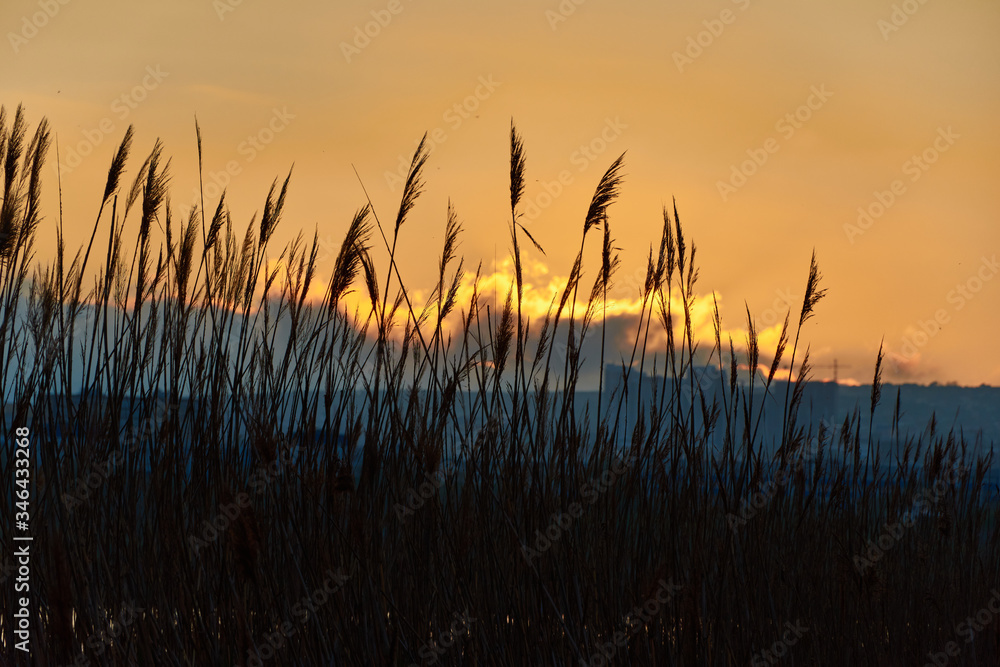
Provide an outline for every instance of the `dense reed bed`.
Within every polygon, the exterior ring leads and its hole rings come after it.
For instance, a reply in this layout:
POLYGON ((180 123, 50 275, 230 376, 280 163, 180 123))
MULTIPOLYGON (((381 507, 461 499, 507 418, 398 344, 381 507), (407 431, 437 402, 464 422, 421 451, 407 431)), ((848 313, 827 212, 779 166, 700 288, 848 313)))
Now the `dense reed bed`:
MULTIPOLYGON (((691 308, 697 283, 696 252, 674 207, 663 210, 661 239, 649 255, 638 334, 626 368, 637 377, 657 366, 659 386, 627 392, 628 378, 604 378, 592 418, 581 419, 577 405, 583 336, 597 330, 612 362, 602 315, 618 264, 609 212, 622 184, 623 157, 614 161, 601 179, 583 221, 580 248, 564 291, 541 322, 523 312, 522 255, 541 252, 545 230, 525 230, 518 216, 526 181, 526 149, 512 124, 509 187, 513 283, 499 310, 479 295, 460 303, 460 286, 470 279, 457 252, 463 225, 449 207, 436 289, 427 303, 417 303, 394 259, 421 191, 428 151, 416 149, 396 216, 384 217, 364 200, 348 227, 331 275, 317 275, 318 240, 298 240, 275 254, 269 242, 282 216, 290 179, 272 185, 260 217, 238 228, 222 198, 176 216, 168 204, 169 168, 159 141, 142 164, 131 166, 131 127, 113 159, 88 244, 73 254, 64 245, 61 214, 53 261, 36 261, 42 171, 51 138, 44 120, 31 134, 20 108, 12 118, 0 112, 3 201, 0 217, 0 382, 4 390, 3 434, 29 426, 33 450, 32 664, 251 665, 764 665, 996 664, 1000 657, 1000 617, 981 623, 1000 582, 997 490, 983 483, 991 460, 970 456, 967 442, 954 433, 894 434, 893 443, 874 443, 869 430, 881 392, 881 352, 875 364, 868 429, 857 412, 817 432, 798 418, 810 361, 804 331, 824 293, 815 255, 809 264, 802 307, 787 318, 777 350, 761 350, 749 312, 746 341, 725 340, 716 308, 714 342, 694 339, 691 308), (757 392, 774 394, 784 433, 764 437, 757 392), (697 384, 692 368, 708 360, 726 380, 721 397, 697 384), (305 297, 320 279, 327 287, 322 303, 305 297), (785 363, 795 370, 792 384, 775 379, 785 363), (363 308, 345 306, 351 289, 362 295, 363 308), (596 266, 596 281, 584 283, 584 264, 596 266)), ((6 445, 0 458, 2 562, 0 664, 29 664, 12 634, 13 459, 6 445)))

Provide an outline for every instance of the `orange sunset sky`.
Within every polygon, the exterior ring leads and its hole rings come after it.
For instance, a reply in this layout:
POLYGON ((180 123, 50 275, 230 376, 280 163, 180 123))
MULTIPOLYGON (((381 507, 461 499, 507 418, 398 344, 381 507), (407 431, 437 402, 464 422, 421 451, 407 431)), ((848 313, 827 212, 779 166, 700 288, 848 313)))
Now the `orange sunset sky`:
MULTIPOLYGON (((718 295, 725 329, 740 334, 747 302, 768 345, 786 308, 798 309, 814 247, 828 293, 804 332, 816 365, 840 364, 841 381, 870 382, 880 339, 889 351, 884 380, 1000 385, 1000 224, 1000 39, 1000 3, 984 0, 845 0, 835 3, 751 0, 699 2, 577 0, 491 3, 426 0, 317 1, 205 0, 141 3, 110 0, 5 0, 0 7, 0 101, 10 114, 22 102, 33 125, 48 116, 60 149, 51 153, 38 259, 51 262, 58 201, 55 166, 61 163, 68 247, 74 249, 88 240, 111 158, 129 123, 137 130, 127 183, 159 136, 172 159, 172 204, 179 215, 192 205, 198 176, 194 116, 203 130, 208 208, 213 210, 223 183, 238 231, 262 205, 270 183, 294 166, 289 203, 271 245, 275 254, 301 230, 322 238, 320 274, 332 272, 336 249, 354 212, 366 202, 355 167, 383 220, 394 217, 401 189, 398 171, 426 130, 433 145, 424 193, 402 231, 400 267, 411 286, 427 289, 433 281, 450 197, 465 228, 460 249, 472 271, 481 259, 486 273, 504 269, 509 249, 509 126, 513 117, 527 149, 526 226, 548 253, 526 252, 532 301, 545 305, 572 265, 590 198, 604 170, 626 149, 624 185, 608 216, 624 262, 614 296, 625 318, 644 275, 646 253, 659 239, 662 205, 676 197, 686 234, 698 244, 700 296, 718 295)), ((596 233, 586 255, 584 285, 592 283, 599 251, 596 233)), ((832 378, 832 369, 820 367, 814 376, 832 378)))

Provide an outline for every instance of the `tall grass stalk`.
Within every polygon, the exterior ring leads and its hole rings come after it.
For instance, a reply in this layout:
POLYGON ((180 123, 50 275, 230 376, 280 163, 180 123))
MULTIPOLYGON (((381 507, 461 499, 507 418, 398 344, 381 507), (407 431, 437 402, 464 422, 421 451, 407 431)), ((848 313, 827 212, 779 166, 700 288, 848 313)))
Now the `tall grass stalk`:
MULTIPOLYGON (((30 137, 25 113, 0 111, 0 342, 4 432, 30 427, 33 541, 31 607, 36 662, 50 664, 323 664, 597 664, 603 658, 623 664, 746 665, 772 646, 790 621, 810 628, 783 658, 789 664, 914 664, 954 640, 954 625, 987 605, 1000 577, 999 493, 987 442, 931 423, 921 434, 901 431, 899 392, 892 422, 880 422, 882 350, 876 360, 863 465, 860 407, 832 428, 807 414, 808 346, 799 360, 800 333, 824 293, 814 252, 791 349, 787 381, 779 376, 789 340, 789 312, 774 350, 764 350, 748 307, 746 337, 725 335, 717 301, 709 335, 697 330, 697 256, 674 204, 663 208, 659 247, 650 246, 630 347, 612 337, 610 300, 620 262, 608 212, 622 185, 623 156, 610 163, 591 200, 569 279, 543 315, 528 311, 521 253, 525 238, 541 250, 518 216, 529 190, 525 144, 511 122, 510 182, 513 277, 501 304, 482 299, 482 265, 472 276, 459 252, 464 225, 452 204, 442 214, 443 242, 431 296, 421 305, 399 269, 397 253, 415 233, 405 224, 421 193, 429 149, 422 141, 413 156, 395 220, 385 227, 368 194, 343 226, 343 242, 330 267, 318 260, 318 232, 272 248, 292 180, 275 181, 245 229, 229 213, 230 192, 178 213, 169 202, 171 164, 158 141, 123 189, 135 138, 130 127, 113 157, 86 245, 69 258, 61 209, 53 257, 35 256, 50 128, 43 120, 30 137), (595 281, 577 311, 588 233, 600 227, 603 236, 595 281), (599 387, 584 388, 585 339, 600 317, 599 387), (620 371, 605 372, 606 355, 620 361, 620 371), (450 634, 457 614, 474 619, 450 634)), ((996 624, 981 631, 949 665, 995 664, 1000 655, 996 624)), ((0 663, 16 664, 12 617, 0 615, 0 663)), ((11 581, 0 589, 0 609, 16 608, 11 581)), ((0 516, 14 516, 14 495, 0 494, 0 516)), ((2 456, 0 476, 14 480, 14 457, 2 456)), ((9 579, 10 551, 0 552, 0 576, 9 579)), ((0 542, 10 546, 11 524, 0 520, 0 542)))

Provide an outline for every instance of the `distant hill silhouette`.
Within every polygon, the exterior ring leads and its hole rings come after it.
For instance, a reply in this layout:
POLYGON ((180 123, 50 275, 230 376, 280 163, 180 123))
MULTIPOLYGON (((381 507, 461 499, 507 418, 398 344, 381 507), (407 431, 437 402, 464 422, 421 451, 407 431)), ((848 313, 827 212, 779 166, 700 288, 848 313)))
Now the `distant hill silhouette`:
MULTIPOLYGON (((961 431, 972 441, 980 433, 986 450, 992 444, 1000 444, 1000 386, 961 387, 951 385, 883 384, 881 398, 875 413, 873 435, 886 440, 892 436, 892 421, 898 392, 900 407, 899 428, 901 436, 925 434, 933 417, 936 423, 936 432, 961 431)), ((830 428, 843 421, 845 416, 858 410, 866 424, 870 409, 871 385, 851 386, 832 382, 810 381, 805 386, 797 423, 802 426, 810 425, 815 429, 824 419, 830 428)), ((781 415, 788 383, 775 380, 771 386, 770 393, 766 396, 761 383, 754 387, 754 409, 758 410, 762 402, 775 404, 765 406, 760 435, 768 437, 781 432, 781 415)), ((650 401, 654 392, 662 392, 664 376, 641 375, 634 368, 629 377, 628 389, 632 402, 641 390, 641 400, 650 401)), ((722 404, 722 388, 728 378, 720 376, 718 367, 695 367, 695 377, 709 401, 713 396, 722 404)), ((611 393, 617 389, 621 393, 623 366, 608 363, 604 372, 604 399, 606 404, 611 393)), ((689 384, 690 378, 685 376, 680 384, 689 384)))

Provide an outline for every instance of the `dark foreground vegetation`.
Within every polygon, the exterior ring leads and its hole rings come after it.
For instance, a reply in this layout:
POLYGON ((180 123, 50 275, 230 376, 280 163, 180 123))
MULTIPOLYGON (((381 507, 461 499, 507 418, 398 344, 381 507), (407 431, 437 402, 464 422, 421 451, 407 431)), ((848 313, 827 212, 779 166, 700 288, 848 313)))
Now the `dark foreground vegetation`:
POLYGON ((991 665, 1000 660, 1000 554, 996 489, 984 483, 991 461, 969 455, 969 442, 931 426, 918 438, 895 431, 891 443, 872 443, 871 418, 881 397, 881 352, 875 362, 870 415, 849 414, 834 428, 806 426, 798 417, 810 356, 799 336, 824 293, 815 258, 810 263, 802 307, 788 319, 777 350, 760 351, 750 314, 746 341, 725 340, 696 341, 690 324, 698 269, 675 207, 664 211, 658 249, 650 252, 639 332, 625 368, 662 374, 662 385, 626 396, 627 381, 604 378, 594 419, 581 419, 574 403, 580 367, 579 343, 588 328, 603 329, 602 311, 618 265, 607 211, 621 184, 622 157, 602 177, 584 220, 580 250, 565 291, 542 322, 522 314, 521 256, 542 250, 517 220, 526 165, 520 136, 511 126, 510 235, 516 279, 501 309, 457 301, 465 272, 456 252, 461 226, 455 210, 447 211, 438 287, 429 303, 415 303, 392 259, 418 195, 427 154, 422 144, 414 156, 397 214, 388 220, 364 205, 351 221, 331 275, 317 275, 317 243, 294 242, 279 253, 287 273, 271 267, 269 242, 285 203, 288 181, 272 186, 260 217, 238 233, 221 198, 175 218, 167 203, 168 168, 159 142, 124 187, 132 130, 113 159, 89 243, 74 254, 64 248, 61 216, 58 246, 50 263, 35 261, 42 167, 51 140, 44 121, 31 133, 21 111, 0 115, 3 200, 0 221, 0 386, 4 390, 1 520, 0 664, 183 665, 991 665), (31 429, 31 656, 16 649, 15 472, 14 429, 31 429), (759 436, 759 392, 773 392, 786 365, 797 380, 768 404, 783 412, 783 434, 773 443, 759 436), (700 390, 691 367, 708 362, 729 379, 721 400, 700 390), (343 301, 352 288, 369 304, 352 312, 343 301), (597 281, 582 283, 584 257, 592 254, 597 281), (329 286, 322 304, 305 298, 319 280, 329 286))

